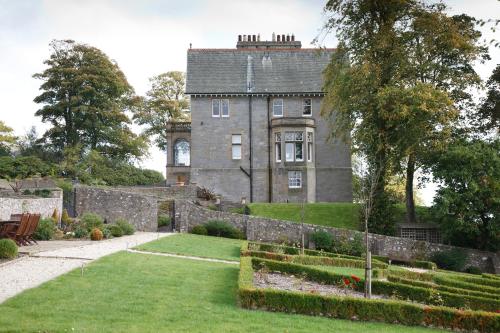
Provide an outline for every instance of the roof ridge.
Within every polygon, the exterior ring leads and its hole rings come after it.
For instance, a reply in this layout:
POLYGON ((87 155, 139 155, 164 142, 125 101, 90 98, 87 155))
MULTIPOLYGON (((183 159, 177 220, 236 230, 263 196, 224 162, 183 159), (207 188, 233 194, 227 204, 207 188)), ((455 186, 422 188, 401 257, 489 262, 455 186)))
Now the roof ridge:
POLYGON ((291 51, 295 52, 308 51, 334 51, 337 49, 335 48, 279 48, 272 48, 262 49, 254 48, 256 49, 243 48, 239 49, 235 48, 192 48, 187 50, 190 52, 213 52, 217 51, 228 52, 257 52, 280 51, 291 51))

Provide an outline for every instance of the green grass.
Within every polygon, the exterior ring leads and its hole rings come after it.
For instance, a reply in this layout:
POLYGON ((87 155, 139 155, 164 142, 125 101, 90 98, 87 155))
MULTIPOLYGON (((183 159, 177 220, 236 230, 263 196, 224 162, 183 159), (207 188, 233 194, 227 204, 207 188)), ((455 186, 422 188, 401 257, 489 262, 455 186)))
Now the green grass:
MULTIPOLYGON (((350 203, 309 203, 305 205, 304 223, 356 230, 359 230, 359 205, 350 203)), ((291 221, 297 222, 301 222, 301 204, 289 203, 253 203, 249 204, 251 215, 291 221)))
POLYGON ((168 253, 218 259, 239 261, 240 254, 241 240, 230 239, 226 238, 196 235, 183 233, 170 236, 151 242, 137 246, 136 249, 146 251, 168 253))
MULTIPOLYGON (((307 203, 305 206, 304 222, 310 224, 349 229, 354 230, 359 230, 360 224, 359 215, 360 209, 359 204, 351 203, 307 203)), ((269 218, 299 222, 301 221, 301 204, 291 203, 252 203, 247 206, 250 206, 250 215, 260 216, 269 218)), ((423 207, 417 206, 416 209, 418 221, 423 223, 428 222, 432 222, 428 207, 423 207)), ((406 209, 402 203, 395 206, 395 219, 399 222, 404 222, 406 209)))
POLYGON ((280 313, 244 310, 237 307, 236 293, 239 268, 235 265, 121 252, 103 258, 88 265, 82 278, 78 269, 33 289, 28 290, 0 305, 0 332, 276 332, 384 332, 388 333, 405 332, 411 333, 438 332, 430 329, 376 323, 358 322, 280 313))

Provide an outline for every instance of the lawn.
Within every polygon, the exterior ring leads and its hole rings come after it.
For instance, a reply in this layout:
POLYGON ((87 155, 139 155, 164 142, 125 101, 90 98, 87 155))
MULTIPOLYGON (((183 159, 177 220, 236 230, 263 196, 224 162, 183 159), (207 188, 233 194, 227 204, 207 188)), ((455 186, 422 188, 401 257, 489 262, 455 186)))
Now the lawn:
MULTIPOLYGON (((351 203, 306 203, 305 207, 304 222, 310 224, 349 229, 354 230, 359 230, 360 225, 359 214, 360 209, 359 204, 351 203)), ((301 222, 301 204, 291 203, 252 203, 247 206, 249 206, 251 215, 266 217, 270 218, 297 222, 301 222)), ((421 207, 416 207, 417 215, 418 222, 432 222, 428 207, 421 207)), ((395 219, 399 222, 404 222, 406 209, 404 205, 398 204, 395 208, 395 219)))
POLYGON ((241 309, 236 306, 236 293, 239 268, 235 265, 123 252, 102 258, 88 265, 82 278, 79 268, 35 289, 28 290, 0 305, 0 332, 7 332, 387 332, 439 332, 431 329, 374 323, 358 322, 241 309))
POLYGON ((224 238, 181 233, 170 236, 151 242, 137 246, 135 249, 139 250, 155 252, 170 253, 176 254, 228 260, 239 261, 240 253, 241 241, 239 240, 224 238))

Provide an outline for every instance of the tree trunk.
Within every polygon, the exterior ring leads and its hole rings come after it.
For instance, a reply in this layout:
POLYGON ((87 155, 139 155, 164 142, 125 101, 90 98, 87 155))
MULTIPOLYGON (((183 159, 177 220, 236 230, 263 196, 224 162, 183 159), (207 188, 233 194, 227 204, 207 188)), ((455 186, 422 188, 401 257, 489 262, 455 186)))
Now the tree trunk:
POLYGON ((406 197, 406 219, 408 223, 416 223, 416 216, 414 199, 413 192, 413 184, 415 169, 415 157, 413 153, 410 153, 407 166, 406 175, 405 195, 406 197))

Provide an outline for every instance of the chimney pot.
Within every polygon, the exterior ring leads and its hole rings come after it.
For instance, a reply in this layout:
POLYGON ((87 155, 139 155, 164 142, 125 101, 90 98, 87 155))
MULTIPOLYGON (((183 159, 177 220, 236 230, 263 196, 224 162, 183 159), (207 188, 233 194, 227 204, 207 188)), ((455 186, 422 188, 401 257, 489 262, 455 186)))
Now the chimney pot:
POLYGON ((292 34, 291 39, 293 41, 295 41, 295 37, 294 34, 292 34))
POLYGON ((242 35, 238 35, 238 42, 241 42, 242 40, 242 35))
POLYGON ((277 37, 277 42, 280 42, 281 40, 281 35, 278 34, 277 37))
POLYGON ((290 42, 290 36, 288 33, 286 37, 287 42, 290 42))
POLYGON ((282 34, 282 42, 285 42, 285 34, 282 34))
POLYGON ((257 41, 261 42, 260 41, 260 32, 257 36, 257 41))
POLYGON ((252 38, 255 43, 256 41, 256 35, 253 35, 252 38))

